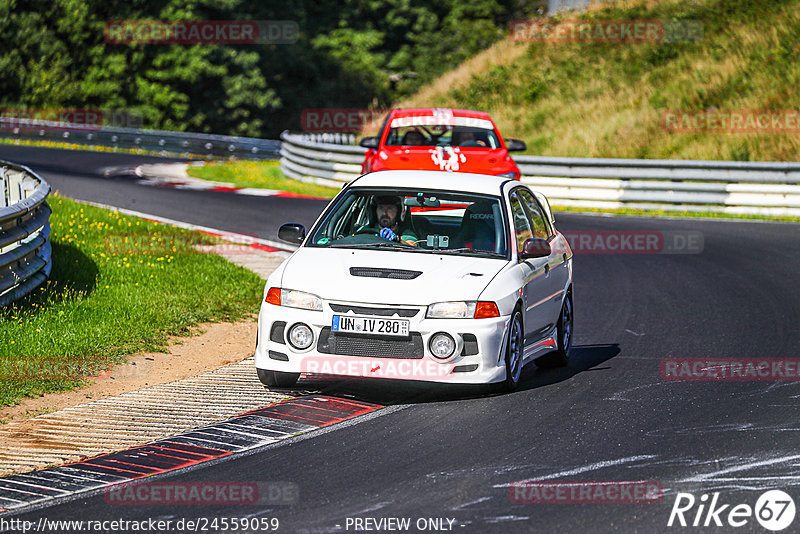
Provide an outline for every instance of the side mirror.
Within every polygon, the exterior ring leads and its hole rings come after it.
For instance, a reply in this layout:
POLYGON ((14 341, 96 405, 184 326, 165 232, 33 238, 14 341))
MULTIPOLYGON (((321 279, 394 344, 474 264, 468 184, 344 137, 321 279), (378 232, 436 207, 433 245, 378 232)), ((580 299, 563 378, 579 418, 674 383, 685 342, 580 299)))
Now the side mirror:
POLYGON ((306 236, 306 231, 303 225, 295 223, 291 223, 287 224, 283 224, 279 229, 278 236, 280 240, 295 244, 301 244, 304 240, 306 236))
POLYGON ((378 149, 378 137, 365 137, 360 140, 359 145, 364 148, 371 149, 378 149))
POLYGON ((531 258, 548 257, 551 253, 551 247, 547 240, 535 238, 525 240, 522 251, 519 252, 519 260, 525 260, 531 258))
POLYGON ((506 139, 506 148, 508 152, 517 151, 523 151, 527 149, 527 146, 525 142, 520 140, 514 139, 506 139))

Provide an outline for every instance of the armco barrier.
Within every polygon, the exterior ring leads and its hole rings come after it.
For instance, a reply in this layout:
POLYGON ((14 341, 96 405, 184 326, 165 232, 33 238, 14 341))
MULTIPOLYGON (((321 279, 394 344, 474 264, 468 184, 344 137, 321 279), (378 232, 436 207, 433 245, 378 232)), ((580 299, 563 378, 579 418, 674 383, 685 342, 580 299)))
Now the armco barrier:
MULTIPOLYGON (((800 163, 669 160, 652 160, 515 156, 515 160, 520 168, 523 182, 546 195, 553 205, 595 208, 624 208, 678 211, 717 212, 744 214, 800 216, 800 163)), ((314 142, 305 136, 284 132, 281 136, 281 169, 288 177, 337 187, 359 176, 365 150, 358 146, 314 142)))
POLYGON ((35 289, 45 281, 51 270, 51 248, 48 240, 50 231, 49 218, 51 211, 45 200, 51 190, 47 182, 25 167, 0 160, 0 306, 5 306, 35 289))
POLYGON ((359 146, 315 142, 302 135, 297 135, 284 132, 281 136, 281 147, 280 152, 281 170, 288 177, 308 182, 337 187, 358 177, 361 173, 361 165, 366 150, 359 146))
POLYGON ((281 142, 274 140, 206 134, 85 125, 46 121, 22 120, 12 117, 0 117, 0 137, 8 139, 62 142, 83 145, 112 148, 137 149, 157 152, 165 155, 169 154, 220 157, 235 157, 243 159, 277 159, 281 142))

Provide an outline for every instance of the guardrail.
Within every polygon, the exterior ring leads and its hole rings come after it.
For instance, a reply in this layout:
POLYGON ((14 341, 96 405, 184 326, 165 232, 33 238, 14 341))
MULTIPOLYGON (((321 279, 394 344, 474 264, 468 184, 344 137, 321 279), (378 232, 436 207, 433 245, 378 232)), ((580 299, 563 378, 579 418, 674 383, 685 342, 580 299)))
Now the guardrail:
MULTIPOLYGON (((608 209, 621 208, 676 211, 718 212, 780 216, 800 216, 800 163, 670 160, 653 160, 516 156, 515 160, 522 173, 521 181, 546 195, 553 205, 608 209)), ((295 179, 337 187, 359 176, 365 150, 361 147, 315 142, 285 131, 281 136, 281 170, 288 176, 295 179)))
POLYGON ((45 200, 50 191, 50 186, 41 178, 26 167, 0 160, 0 306, 5 306, 30 292, 43 283, 51 272, 51 247, 48 240, 50 232, 49 218, 51 211, 45 200))
POLYGON ((230 136, 101 126, 34 120, 23 120, 12 117, 0 117, 0 137, 8 139, 62 142, 81 145, 98 146, 116 149, 139 149, 157 152, 162 155, 176 154, 183 156, 224 157, 237 157, 241 159, 278 159, 281 142, 272 140, 230 136))
POLYGON ((315 142, 302 135, 292 134, 286 131, 281 134, 280 160, 282 173, 293 179, 335 187, 339 187, 345 183, 351 181, 361 175, 361 164, 364 158, 365 149, 359 146, 315 142))

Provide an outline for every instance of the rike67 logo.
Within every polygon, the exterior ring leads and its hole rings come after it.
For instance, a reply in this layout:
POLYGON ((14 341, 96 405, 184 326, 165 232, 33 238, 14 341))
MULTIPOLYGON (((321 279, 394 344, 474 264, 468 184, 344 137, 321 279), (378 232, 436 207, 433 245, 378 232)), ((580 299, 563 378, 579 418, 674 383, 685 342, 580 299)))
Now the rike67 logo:
POLYGON ((796 513, 795 504, 791 496, 780 490, 769 490, 758 497, 754 507, 745 503, 733 504, 720 502, 720 493, 715 492, 711 495, 703 494, 698 500, 692 493, 678 493, 670 514, 667 526, 718 527, 726 526, 735 528, 742 527, 751 523, 753 518, 764 528, 771 531, 782 531, 793 523, 796 513))

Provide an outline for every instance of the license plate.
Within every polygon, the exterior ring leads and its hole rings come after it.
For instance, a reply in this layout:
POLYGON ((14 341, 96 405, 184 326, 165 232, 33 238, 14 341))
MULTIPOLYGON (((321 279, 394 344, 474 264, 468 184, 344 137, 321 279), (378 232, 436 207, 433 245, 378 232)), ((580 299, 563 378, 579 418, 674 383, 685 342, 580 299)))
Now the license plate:
POLYGON ((345 316, 334 315, 332 323, 332 331, 339 332, 405 337, 409 336, 409 320, 403 319, 387 319, 371 317, 345 316))

